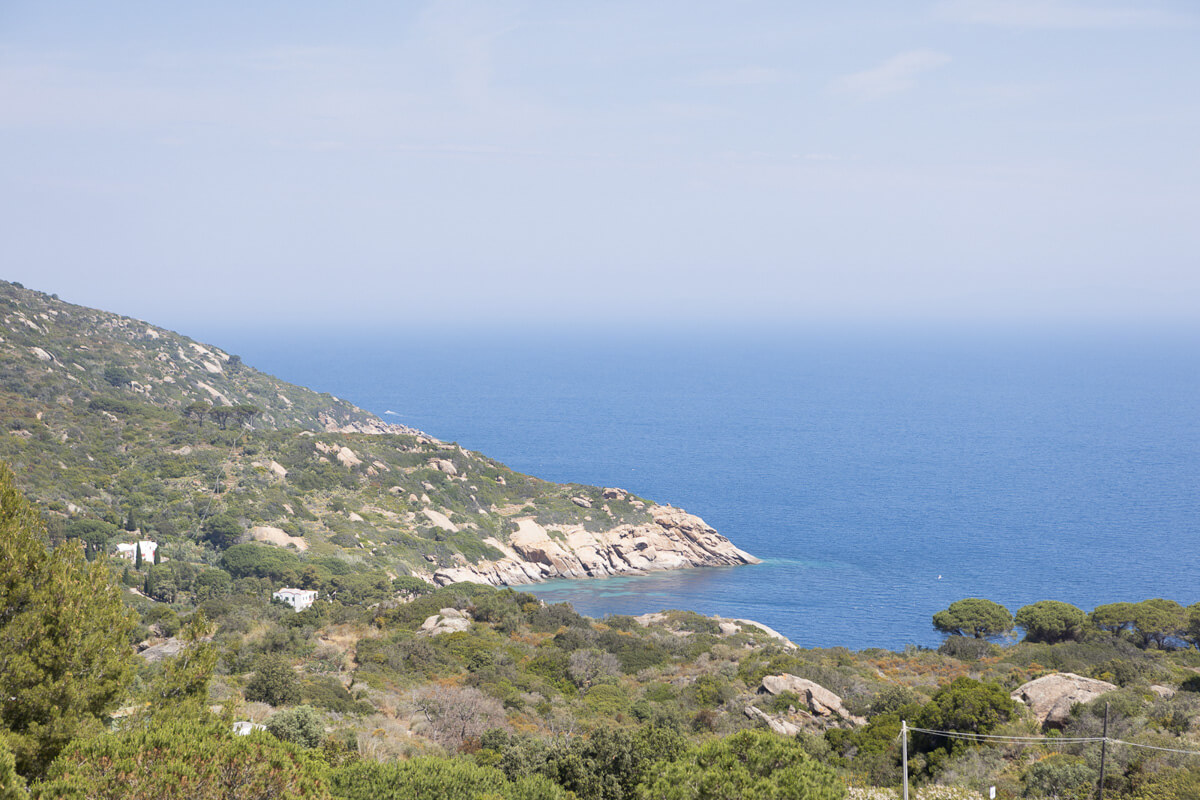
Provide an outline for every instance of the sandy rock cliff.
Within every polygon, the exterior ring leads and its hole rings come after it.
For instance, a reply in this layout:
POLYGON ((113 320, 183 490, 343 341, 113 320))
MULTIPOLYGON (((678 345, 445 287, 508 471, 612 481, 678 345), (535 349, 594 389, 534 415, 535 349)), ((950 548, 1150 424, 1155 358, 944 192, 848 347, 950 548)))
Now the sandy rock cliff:
POLYGON ((603 532, 589 532, 581 526, 556 526, 549 531, 530 518, 517 518, 518 529, 506 544, 492 537, 484 541, 506 555, 501 559, 437 570, 432 579, 440 585, 463 581, 499 585, 520 585, 556 578, 599 577, 702 566, 728 566, 760 563, 759 559, 739 549, 698 517, 672 507, 652 506, 649 510, 653 521, 637 525, 623 525, 603 532))

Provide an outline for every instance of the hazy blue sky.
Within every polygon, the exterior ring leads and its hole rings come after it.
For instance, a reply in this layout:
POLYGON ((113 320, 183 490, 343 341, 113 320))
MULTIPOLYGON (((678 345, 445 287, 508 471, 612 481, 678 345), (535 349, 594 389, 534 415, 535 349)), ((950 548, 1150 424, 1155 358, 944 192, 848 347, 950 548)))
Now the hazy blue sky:
POLYGON ((3 278, 180 329, 212 324, 337 326, 370 322, 452 327, 466 323, 647 324, 900 320, 1193 320, 1200 313, 1200 9, 1193 0, 928 0, 924 2, 355 2, 32 2, 0 2, 0 241, 3 278))

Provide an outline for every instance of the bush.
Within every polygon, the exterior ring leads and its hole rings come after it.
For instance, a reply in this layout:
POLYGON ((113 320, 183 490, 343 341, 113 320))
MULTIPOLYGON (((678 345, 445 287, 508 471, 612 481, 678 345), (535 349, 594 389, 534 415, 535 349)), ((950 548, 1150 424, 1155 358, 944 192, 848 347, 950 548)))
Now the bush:
POLYGON ((349 692, 341 682, 333 678, 313 678, 305 681, 301 689, 302 698, 305 702, 317 707, 342 714, 364 714, 371 713, 375 710, 371 703, 358 700, 349 692))
MULTIPOLYGON (((921 707, 915 726, 933 730, 978 733, 987 733, 1012 717, 1016 705, 1006 690, 997 683, 987 683, 961 677, 936 692, 930 702, 921 707)), ((921 734, 915 738, 919 749, 925 751, 936 749, 952 750, 953 741, 931 735, 921 734)))
POLYGON ((392 581, 392 589, 397 592, 411 596, 420 596, 434 591, 437 588, 426 581, 419 578, 405 575, 396 577, 392 581))
POLYGON ((318 800, 329 797, 323 779, 324 766, 292 746, 264 735, 235 736, 226 724, 202 718, 174 718, 145 727, 135 726, 130 730, 93 737, 71 745, 52 765, 46 782, 36 787, 39 797, 97 800, 124 800, 135 796, 160 800, 222 800, 233 797, 281 797, 318 800))
POLYGON ((797 741, 761 731, 744 731, 694 748, 677 761, 659 765, 654 776, 641 786, 641 797, 657 800, 720 800, 745 797, 784 798, 791 800, 840 800, 845 797, 845 786, 834 771, 810 758, 797 741))
POLYGON ((1031 765, 1023 775, 1027 795, 1034 797, 1051 797, 1066 800, 1090 800, 1095 789, 1098 774, 1079 757, 1063 754, 1053 754, 1031 765))
POLYGON ((346 800, 409 800, 414 797, 423 800, 479 800, 484 797, 499 800, 567 800, 568 795, 548 780, 539 776, 522 777, 511 781, 498 769, 480 766, 464 759, 423 757, 404 762, 382 763, 370 761, 359 761, 335 771, 331 777, 331 787, 336 797, 346 800))
POLYGON ((324 723, 321 717, 311 706, 303 705, 294 708, 286 709, 275 714, 266 723, 267 730, 277 738, 307 748, 319 747, 324 739, 324 723))
POLYGON ((244 531, 237 519, 228 514, 218 514, 205 521, 202 529, 205 539, 220 551, 235 544, 244 531))
POLYGON ((260 659, 258 669, 247 684, 245 692, 246 699, 253 702, 264 702, 274 706, 281 706, 297 703, 302 699, 296 674, 289 664, 277 656, 265 656, 260 659))
POLYGON ((295 582, 299 571, 300 561, 296 554, 278 547, 248 543, 234 545, 224 552, 221 561, 223 568, 235 578, 241 578, 251 576, 270 579, 276 582, 295 582))
POLYGON ((983 658, 993 655, 999 651, 998 647, 985 639, 955 635, 951 635, 939 646, 937 653, 963 661, 977 661, 983 658))

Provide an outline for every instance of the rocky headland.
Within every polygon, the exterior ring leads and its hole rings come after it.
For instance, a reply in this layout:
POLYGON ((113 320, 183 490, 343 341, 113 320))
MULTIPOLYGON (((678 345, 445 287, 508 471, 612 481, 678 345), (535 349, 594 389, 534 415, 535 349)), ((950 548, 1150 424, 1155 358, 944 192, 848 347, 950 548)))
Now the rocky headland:
POLYGON ((496 585, 522 585, 549 579, 639 574, 660 570, 758 563, 695 515, 614 488, 552 483, 515 472, 499 462, 409 427, 388 422, 344 400, 289 383, 259 371, 226 350, 135 319, 67 303, 55 297, 0 280, 0 406, 6 410, 6 432, 0 436, 0 459, 12 464, 29 496, 44 505, 56 536, 87 535, 94 551, 112 551, 120 540, 139 538, 162 543, 174 561, 207 548, 206 563, 217 563, 223 551, 238 544, 279 548, 297 557, 293 568, 273 572, 278 581, 296 576, 315 561, 327 570, 370 574, 376 582, 410 574, 440 585, 463 581, 496 585))
MULTIPOLYGON (((515 519, 518 528, 505 543, 491 537, 484 542, 505 554, 503 558, 436 570, 431 579, 440 585, 465 581, 497 585, 522 585, 555 578, 578 578, 644 574, 651 571, 710 566, 730 566, 761 563, 759 559, 738 548, 698 517, 670 506, 651 506, 648 510, 652 521, 641 524, 624 524, 603 532, 591 532, 579 525, 564 525, 546 528, 530 518, 515 519)), ((621 491, 609 489, 606 496, 621 491)))

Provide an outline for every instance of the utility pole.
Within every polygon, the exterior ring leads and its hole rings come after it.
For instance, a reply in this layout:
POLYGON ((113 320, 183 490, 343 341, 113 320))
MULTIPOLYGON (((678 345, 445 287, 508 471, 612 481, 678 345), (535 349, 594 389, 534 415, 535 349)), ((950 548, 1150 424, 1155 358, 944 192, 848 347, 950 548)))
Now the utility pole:
POLYGON ((1104 800, 1104 790, 1107 742, 1108 738, 1109 705, 1106 701, 1103 729, 1103 733, 1099 780, 1098 795, 1098 800, 1104 800))
POLYGON ((909 800, 908 763, 908 741, 907 722, 902 719, 902 728, 901 732, 902 740, 902 759, 903 781, 903 800, 909 800))

